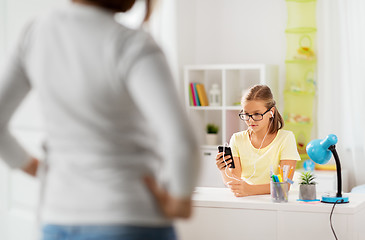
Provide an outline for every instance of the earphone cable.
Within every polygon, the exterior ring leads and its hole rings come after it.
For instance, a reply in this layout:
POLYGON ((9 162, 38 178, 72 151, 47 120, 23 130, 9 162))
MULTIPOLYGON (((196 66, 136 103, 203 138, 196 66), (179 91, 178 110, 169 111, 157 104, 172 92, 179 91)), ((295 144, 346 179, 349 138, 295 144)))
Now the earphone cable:
MULTIPOLYGON (((261 158, 259 156, 254 163, 254 170, 250 177, 249 178, 245 178, 243 177, 244 180, 247 181, 251 179, 254 175, 256 172, 256 165, 257 161, 261 158)), ((272 122, 271 120, 268 128, 268 129, 258 150, 256 151, 259 152, 262 147, 263 144, 270 129, 272 122)), ((249 139, 251 143, 251 145, 253 145, 251 140, 251 136, 250 134, 249 139)))
MULTIPOLYGON (((227 163, 225 159, 225 148, 228 144, 226 143, 223 147, 223 161, 225 162, 226 166, 225 171, 225 175, 229 178, 238 181, 244 180, 247 181, 251 179, 254 175, 256 172, 256 164, 259 159, 258 157, 254 163, 254 170, 250 177, 248 178, 238 179, 232 176, 229 176, 227 173, 228 164, 227 163)), ((268 133, 270 129, 270 127, 272 123, 272 121, 271 120, 267 131, 264 137, 258 150, 259 151, 260 151, 268 133)), ((251 138, 252 137, 249 137, 249 139, 252 145, 251 138)), ((233 160, 233 156, 231 156, 232 162, 233 160)))
MULTIPOLYGON (((232 176, 230 176, 227 174, 228 164, 225 159, 225 148, 227 144, 228 146, 227 142, 223 147, 223 161, 224 161, 226 166, 225 169, 225 175, 229 178, 237 181, 241 181, 243 179, 238 179, 232 176)), ((232 162, 233 160, 233 156, 231 156, 232 162)))

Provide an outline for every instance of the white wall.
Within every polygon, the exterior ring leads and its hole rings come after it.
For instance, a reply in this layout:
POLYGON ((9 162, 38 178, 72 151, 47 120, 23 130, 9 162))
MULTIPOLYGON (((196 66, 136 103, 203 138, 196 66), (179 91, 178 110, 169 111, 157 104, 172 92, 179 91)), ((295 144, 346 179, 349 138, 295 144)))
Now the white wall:
POLYGON ((3 54, 4 56, 5 44, 5 18, 5 1, 0 0, 0 66, 1 68, 2 59, 3 54))
MULTIPOLYGON (((279 85, 281 90, 284 82, 284 73, 286 46, 285 32, 287 15, 286 4, 284 0, 186 0, 178 2, 178 55, 180 71, 180 77, 182 83, 182 68, 185 64, 209 64, 232 63, 256 63, 275 64, 280 66, 279 85)), ((180 88, 184 87, 181 82, 180 88)))

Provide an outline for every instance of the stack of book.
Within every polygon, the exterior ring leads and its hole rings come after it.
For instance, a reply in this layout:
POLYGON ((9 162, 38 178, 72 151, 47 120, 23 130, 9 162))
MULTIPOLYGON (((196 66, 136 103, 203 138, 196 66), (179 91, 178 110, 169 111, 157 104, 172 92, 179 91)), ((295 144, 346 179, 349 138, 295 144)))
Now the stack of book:
POLYGON ((204 84, 196 83, 191 82, 190 85, 189 92, 190 106, 208 106, 209 104, 209 103, 205 89, 204 84))

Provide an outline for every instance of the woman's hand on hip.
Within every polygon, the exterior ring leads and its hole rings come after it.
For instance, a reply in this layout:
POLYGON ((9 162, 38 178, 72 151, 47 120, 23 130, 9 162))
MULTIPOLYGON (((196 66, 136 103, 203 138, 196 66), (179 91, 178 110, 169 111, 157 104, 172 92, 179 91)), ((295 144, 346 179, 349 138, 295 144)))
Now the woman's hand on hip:
POLYGON ((143 180, 155 198, 158 206, 162 212, 164 216, 170 219, 177 218, 186 218, 190 217, 192 209, 192 203, 190 198, 186 199, 181 199, 172 197, 164 188, 160 187, 154 178, 147 176, 143 180))
POLYGON ((24 172, 34 177, 35 177, 38 169, 39 164, 39 160, 35 158, 31 158, 22 169, 24 172))

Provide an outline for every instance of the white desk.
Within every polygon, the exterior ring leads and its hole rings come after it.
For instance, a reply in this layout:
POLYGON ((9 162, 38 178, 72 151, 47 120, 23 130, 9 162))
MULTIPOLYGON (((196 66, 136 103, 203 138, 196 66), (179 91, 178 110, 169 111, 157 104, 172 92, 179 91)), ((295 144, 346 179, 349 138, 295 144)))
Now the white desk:
MULTIPOLYGON (((287 240, 291 239, 300 240, 316 239, 325 240, 334 239, 330 226, 329 217, 333 205, 318 202, 314 203, 305 203, 297 201, 298 197, 298 192, 291 191, 289 195, 289 203, 275 203, 271 202, 270 195, 262 195, 239 198, 234 197, 228 188, 197 188, 193 198, 194 212, 191 219, 177 222, 177 230, 181 240, 239 240, 243 239, 251 240, 255 239, 260 240, 268 239, 287 240)), ((332 218, 333 225, 338 238, 342 240, 361 240, 365 239, 365 195, 361 194, 350 194, 350 203, 346 204, 337 204, 332 218)), ((322 195, 317 194, 317 199, 322 195)))

